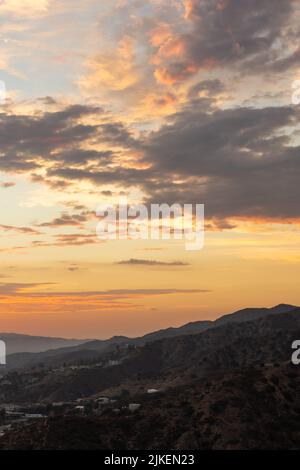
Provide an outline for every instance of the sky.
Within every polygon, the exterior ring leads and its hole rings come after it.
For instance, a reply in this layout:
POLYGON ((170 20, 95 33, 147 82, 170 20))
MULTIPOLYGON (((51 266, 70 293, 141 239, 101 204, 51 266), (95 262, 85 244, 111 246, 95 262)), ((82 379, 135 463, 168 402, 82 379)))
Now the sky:
POLYGON ((6 85, 6 102, 0 105, 0 331, 80 338, 105 338, 115 335, 137 336, 158 329, 203 319, 213 319, 225 313, 249 306, 271 306, 282 302, 299 305, 300 243, 299 127, 300 105, 295 104, 293 87, 300 78, 300 4, 295 0, 103 0, 1 0, 0 5, 0 79, 6 85), (201 251, 186 251, 184 240, 100 240, 97 236, 97 207, 116 203, 125 196, 131 204, 205 204, 205 244, 201 251))

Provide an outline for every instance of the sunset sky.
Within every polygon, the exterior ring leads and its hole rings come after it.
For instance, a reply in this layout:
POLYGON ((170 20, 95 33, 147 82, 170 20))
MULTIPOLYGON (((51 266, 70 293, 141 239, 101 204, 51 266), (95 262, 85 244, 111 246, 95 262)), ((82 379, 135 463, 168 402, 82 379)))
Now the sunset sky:
POLYGON ((0 5, 0 80, 6 83, 6 103, 0 106, 0 191, 1 195, 0 242, 0 331, 82 338, 104 338, 121 334, 133 336, 154 330, 218 316, 247 306, 270 306, 282 302, 300 305, 300 152, 299 131, 300 105, 292 104, 293 82, 300 79, 300 3, 294 0, 1 0, 0 5), (100 204, 115 203, 126 195, 131 202, 205 204, 205 245, 202 251, 186 251, 184 240, 99 241, 96 234, 97 218, 95 212, 100 204))

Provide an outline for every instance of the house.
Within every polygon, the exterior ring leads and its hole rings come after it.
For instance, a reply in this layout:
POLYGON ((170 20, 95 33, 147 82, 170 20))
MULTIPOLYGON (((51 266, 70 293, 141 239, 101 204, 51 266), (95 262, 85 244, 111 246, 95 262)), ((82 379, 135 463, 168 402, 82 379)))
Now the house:
POLYGON ((2 425, 4 426, 0 426, 0 437, 4 436, 5 432, 9 430, 10 428, 11 430, 11 425, 2 425))
POLYGON ((110 399, 107 397, 100 397, 96 400, 99 405, 105 405, 110 403, 110 399))
POLYGON ((85 406, 79 405, 74 408, 76 412, 78 412, 80 414, 85 414, 85 406))
POLYGON ((24 414, 22 412, 16 411, 6 411, 6 414, 5 414, 7 418, 15 419, 22 418, 24 414))
POLYGON ((31 413, 29 414, 25 414, 25 418, 28 419, 41 419, 45 418, 45 416, 41 414, 35 413, 31 413))
POLYGON ((108 367, 120 365, 121 363, 121 361, 119 360, 109 360, 105 365, 104 367, 108 367))
POLYGON ((52 402, 52 407, 55 408, 60 408, 66 405, 65 404, 64 402, 54 402, 53 404, 52 402))
POLYGON ((141 406, 141 404, 129 404, 129 406, 128 407, 131 412, 134 412, 138 410, 141 406))

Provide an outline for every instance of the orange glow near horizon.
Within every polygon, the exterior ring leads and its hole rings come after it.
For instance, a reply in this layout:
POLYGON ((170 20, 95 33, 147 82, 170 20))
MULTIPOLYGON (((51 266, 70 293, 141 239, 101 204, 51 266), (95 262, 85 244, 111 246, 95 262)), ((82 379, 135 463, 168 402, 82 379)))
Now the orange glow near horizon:
POLYGON ((298 26, 298 10, 292 10, 288 29, 285 15, 268 25, 272 34, 264 36, 254 17, 246 28, 241 28, 230 9, 235 2, 187 0, 136 2, 123 1, 5 0, 0 5, 2 31, 0 39, 0 80, 5 82, 7 91, 6 102, 0 105, 0 182, 1 204, 0 233, 0 331, 63 337, 102 338, 118 335, 132 336, 197 320, 208 319, 246 307, 275 305, 281 303, 300 304, 298 281, 300 274, 300 214, 298 206, 298 169, 299 123, 297 107, 291 105, 291 83, 300 76, 292 30, 298 26), (116 204, 125 196, 133 203, 206 204, 205 245, 202 251, 188 252, 182 240, 132 240, 100 241, 96 234, 97 219, 95 212, 101 204, 116 204))

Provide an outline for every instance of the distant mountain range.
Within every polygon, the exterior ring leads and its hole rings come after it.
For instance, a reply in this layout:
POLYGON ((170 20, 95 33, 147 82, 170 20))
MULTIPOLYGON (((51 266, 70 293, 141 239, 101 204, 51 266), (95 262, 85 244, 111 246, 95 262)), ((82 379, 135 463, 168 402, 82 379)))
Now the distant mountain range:
POLYGON ((160 339, 155 339, 155 335, 151 335, 152 341, 147 340, 148 336, 131 340, 122 338, 87 343, 77 347, 54 350, 37 354, 18 354, 10 356, 8 362, 9 367, 20 368, 18 375, 12 375, 13 380, 2 389, 0 385, 0 400, 13 396, 15 400, 52 401, 70 400, 102 393, 118 394, 126 386, 133 391, 140 387, 168 387, 188 382, 190 377, 203 377, 216 372, 226 372, 233 369, 254 364, 288 361, 291 355, 291 343, 300 336, 300 308, 287 306, 287 312, 281 313, 284 307, 278 306, 272 309, 250 310, 239 312, 227 317, 227 321, 219 320, 199 333, 190 328, 183 327, 184 333, 165 337, 159 332, 160 339), (34 385, 30 382, 26 386, 27 372, 31 367, 36 367, 34 385), (22 369, 26 375, 26 381, 22 376, 22 369))
POLYGON ((78 346, 88 340, 68 339, 25 335, 13 333, 0 333, 0 339, 6 342, 7 350, 7 354, 10 354, 22 352, 28 352, 37 353, 45 351, 52 349, 56 349, 66 347, 78 346))
POLYGON ((37 353, 22 353, 9 355, 10 367, 0 380, 0 403, 37 403, 50 405, 55 402, 75 402, 79 399, 93 403, 101 396, 113 397, 116 402, 98 415, 83 417, 68 414, 44 419, 40 422, 13 429, 0 439, 0 449, 66 449, 70 448, 129 449, 158 449, 162 448, 183 449, 300 449, 300 367, 291 365, 292 343, 300 337, 300 307, 282 304, 269 309, 246 309, 224 316, 213 322, 194 322, 182 327, 163 330, 138 338, 115 337, 105 341, 91 341, 80 345, 37 353), (132 415, 126 407, 130 403, 141 403, 141 409, 132 415), (147 389, 157 389, 159 393, 152 395, 147 394, 147 389))
POLYGON ((285 304, 281 304, 271 308, 248 308, 229 314, 222 316, 214 321, 202 321, 192 322, 176 328, 172 327, 153 332, 137 338, 133 338, 122 336, 116 336, 106 340, 72 339, 26 335, 11 333, 0 333, 0 339, 6 342, 8 355, 18 353, 37 353, 60 349, 63 354, 64 349, 68 348, 69 352, 84 349, 101 351, 113 344, 125 343, 138 344, 142 344, 159 339, 187 334, 193 334, 198 333, 212 327, 231 322, 238 322, 245 321, 262 317, 267 314, 282 313, 290 311, 297 307, 285 304))

